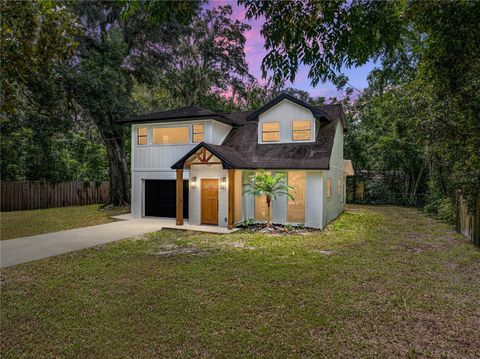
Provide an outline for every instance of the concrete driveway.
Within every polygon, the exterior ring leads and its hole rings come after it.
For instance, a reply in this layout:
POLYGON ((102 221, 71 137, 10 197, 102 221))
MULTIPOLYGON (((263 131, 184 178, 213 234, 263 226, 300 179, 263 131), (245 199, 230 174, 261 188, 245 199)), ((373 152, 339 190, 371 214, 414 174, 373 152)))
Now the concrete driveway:
POLYGON ((163 228, 171 228, 218 233, 231 233, 226 228, 211 226, 203 226, 189 225, 187 221, 184 226, 176 226, 175 219, 163 218, 133 218, 128 214, 112 217, 119 221, 105 224, 26 237, 0 241, 0 267, 2 268, 75 251, 127 238, 133 237, 160 230, 163 228))

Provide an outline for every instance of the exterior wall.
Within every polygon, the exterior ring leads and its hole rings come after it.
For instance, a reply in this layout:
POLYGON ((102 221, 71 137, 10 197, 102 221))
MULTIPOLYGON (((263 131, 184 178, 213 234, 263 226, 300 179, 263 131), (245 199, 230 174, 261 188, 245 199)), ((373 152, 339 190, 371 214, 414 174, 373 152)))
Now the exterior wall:
MULTIPOLYGON (((194 123, 204 123, 204 142, 216 144, 221 144, 230 131, 231 127, 213 120, 200 120, 196 121, 163 123, 155 123, 132 125, 131 134, 132 151, 131 162, 132 173, 131 178, 131 208, 132 216, 137 217, 143 216, 144 190, 144 179, 168 180, 172 180, 176 179, 175 171, 170 168, 173 164, 195 147, 198 143, 192 143, 192 130, 191 128, 194 123), (182 127, 187 125, 190 129, 189 134, 189 143, 177 145, 152 145, 152 128, 157 127, 174 127, 176 126, 182 127), (148 145, 137 145, 137 128, 148 128, 148 145)), ((184 170, 184 179, 189 179, 189 175, 188 170, 184 170)))
MULTIPOLYGON (((318 228, 322 228, 322 202, 323 191, 322 182, 323 180, 322 171, 306 171, 306 192, 305 215, 305 225, 309 227, 318 228)), ((288 223, 288 198, 285 196, 281 196, 272 202, 272 223, 284 224, 288 223)), ((248 194, 243 194, 243 219, 255 218, 255 201, 254 197, 248 194)), ((243 176, 243 183, 248 182, 248 176, 254 173, 254 171, 244 171, 243 176)), ((282 170, 278 171, 272 171, 272 174, 279 173, 287 174, 289 170, 282 170)))
POLYGON ((197 183, 196 188, 189 188, 189 224, 197 225, 201 224, 201 178, 215 178, 219 180, 218 207, 218 226, 223 227, 227 227, 228 217, 228 171, 221 168, 221 165, 196 165, 191 167, 190 172, 190 178, 197 177, 197 183), (227 181, 225 189, 220 188, 220 182, 223 177, 225 177, 227 181))
POLYGON ((170 167, 199 143, 192 143, 192 125, 195 123, 204 123, 204 143, 221 144, 228 134, 232 127, 213 120, 197 120, 199 121, 177 122, 156 124, 132 125, 132 169, 137 170, 148 170, 153 169, 158 170, 162 169, 172 171, 170 167), (189 144, 172 144, 156 145, 152 144, 152 129, 160 127, 184 127, 189 126, 189 144), (137 145, 136 132, 138 128, 148 128, 148 145, 137 145))
POLYGON ((345 204, 345 192, 344 188, 341 188, 340 195, 337 193, 338 178, 340 178, 341 187, 345 187, 343 164, 343 141, 344 139, 343 128, 339 120, 337 127, 334 140, 330 162, 330 170, 326 171, 322 171, 323 183, 323 190, 324 194, 323 199, 323 227, 327 225, 332 220, 338 216, 343 211, 345 204), (331 198, 327 198, 327 178, 331 177, 331 191, 332 193, 331 198))
POLYGON ((270 144, 280 143, 301 142, 309 142, 314 141, 317 129, 317 121, 313 116, 311 111, 288 100, 284 100, 259 116, 258 135, 258 142, 262 144, 262 124, 266 122, 280 122, 280 142, 267 142, 270 144), (292 124, 294 120, 312 120, 312 137, 310 141, 292 141, 292 124))

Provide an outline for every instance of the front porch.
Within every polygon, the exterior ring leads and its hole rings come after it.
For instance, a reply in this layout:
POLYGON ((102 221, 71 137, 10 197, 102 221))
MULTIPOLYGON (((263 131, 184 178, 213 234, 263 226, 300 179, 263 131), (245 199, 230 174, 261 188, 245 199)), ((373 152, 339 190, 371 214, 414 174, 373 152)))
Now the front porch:
POLYGON ((184 178, 184 169, 188 169, 189 179, 189 197, 188 201, 189 215, 189 224, 200 228, 206 226, 210 227, 215 226, 229 230, 235 229, 236 213, 235 202, 241 203, 241 171, 234 169, 216 149, 210 145, 201 143, 171 167, 176 170, 176 226, 184 226, 185 222, 183 214, 184 202, 183 182, 184 178))

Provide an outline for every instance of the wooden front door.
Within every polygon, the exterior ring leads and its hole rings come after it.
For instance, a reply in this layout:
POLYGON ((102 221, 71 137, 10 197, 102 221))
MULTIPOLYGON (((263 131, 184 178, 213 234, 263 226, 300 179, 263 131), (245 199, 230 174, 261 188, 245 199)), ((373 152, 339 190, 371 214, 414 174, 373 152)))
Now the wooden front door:
POLYGON ((201 179, 201 224, 211 224, 218 225, 218 179, 201 179))

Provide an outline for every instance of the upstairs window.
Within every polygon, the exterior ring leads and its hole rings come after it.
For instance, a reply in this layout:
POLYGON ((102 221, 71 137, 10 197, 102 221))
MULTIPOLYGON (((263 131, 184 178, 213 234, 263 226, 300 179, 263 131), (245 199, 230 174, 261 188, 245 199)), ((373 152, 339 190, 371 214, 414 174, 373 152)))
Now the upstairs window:
POLYGON ((148 143, 148 132, 147 128, 138 128, 137 131, 137 144, 140 145, 147 145, 148 143))
POLYGON ((280 141, 280 123, 278 122, 270 122, 266 123, 262 123, 262 142, 276 142, 280 141))
POLYGON ((337 191, 338 195, 341 195, 342 189, 342 181, 340 177, 339 177, 337 181, 337 191))
POLYGON ((192 140, 194 143, 198 143, 204 141, 204 125, 202 124, 193 124, 192 129, 192 140))
POLYGON ((153 144, 189 144, 189 127, 174 127, 168 128, 153 128, 153 144))
POLYGON ((306 141, 311 140, 311 121, 309 120, 295 120, 294 122, 293 120, 292 133, 292 140, 295 141, 306 141))

